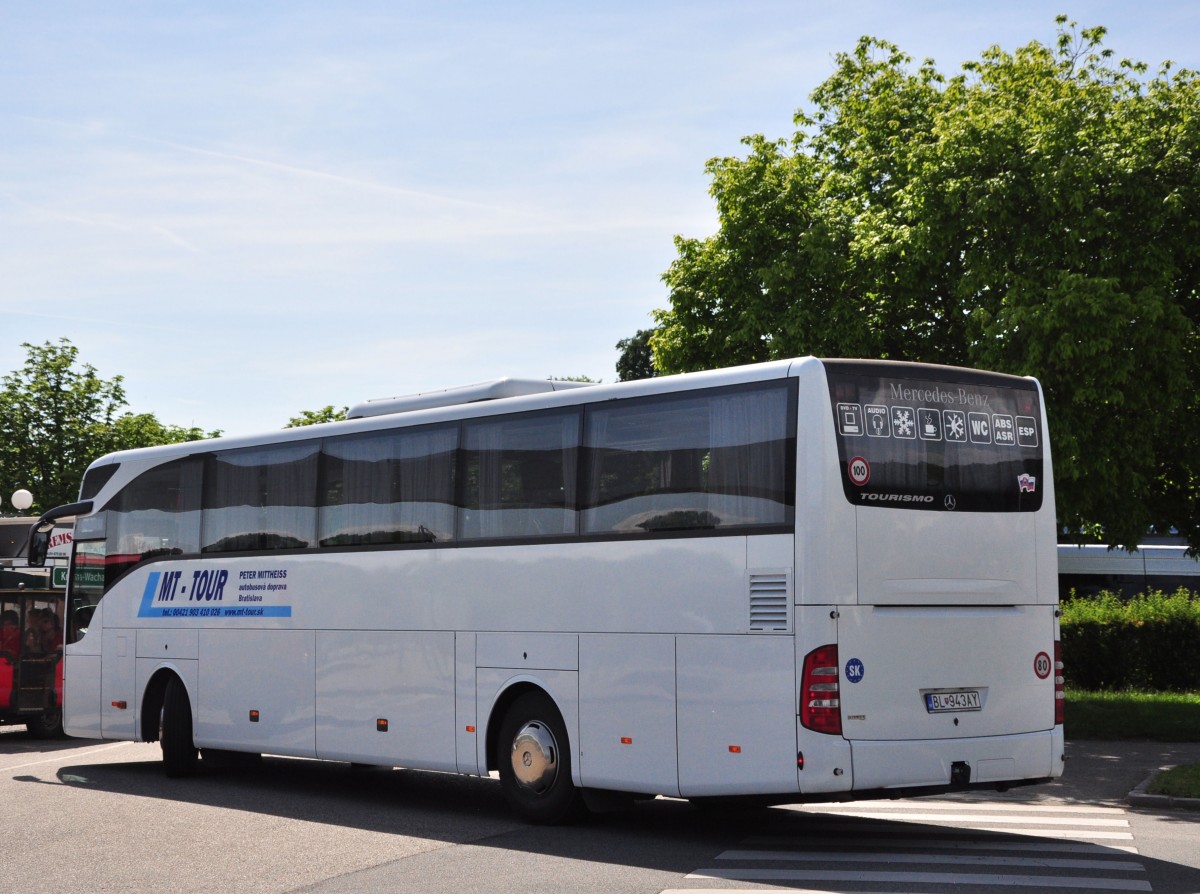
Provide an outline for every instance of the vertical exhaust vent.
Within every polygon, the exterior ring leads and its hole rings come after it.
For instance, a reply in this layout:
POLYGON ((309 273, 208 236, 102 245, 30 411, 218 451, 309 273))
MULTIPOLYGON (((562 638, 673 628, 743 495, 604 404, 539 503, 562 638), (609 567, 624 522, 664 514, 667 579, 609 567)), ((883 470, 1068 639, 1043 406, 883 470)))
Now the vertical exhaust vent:
POLYGON ((791 599, 789 575, 787 571, 777 572, 751 572, 749 578, 750 630, 763 632, 772 631, 789 631, 791 626, 791 599))

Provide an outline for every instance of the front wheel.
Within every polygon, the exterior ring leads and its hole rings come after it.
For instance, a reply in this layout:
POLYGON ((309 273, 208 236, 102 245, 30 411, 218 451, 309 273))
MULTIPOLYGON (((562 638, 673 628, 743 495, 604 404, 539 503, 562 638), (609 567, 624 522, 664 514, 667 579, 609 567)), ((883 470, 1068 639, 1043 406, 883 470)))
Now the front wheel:
POLYGON ((502 790, 514 813, 522 820, 537 824, 554 824, 575 818, 583 811, 582 797, 572 782, 570 749, 565 725, 551 698, 540 692, 531 692, 518 697, 505 715, 500 731, 497 759, 502 790))
POLYGON ((177 677, 172 676, 165 687, 164 698, 160 721, 159 737, 165 774, 171 778, 192 776, 196 773, 198 761, 198 751, 194 744, 191 707, 185 687, 177 677))

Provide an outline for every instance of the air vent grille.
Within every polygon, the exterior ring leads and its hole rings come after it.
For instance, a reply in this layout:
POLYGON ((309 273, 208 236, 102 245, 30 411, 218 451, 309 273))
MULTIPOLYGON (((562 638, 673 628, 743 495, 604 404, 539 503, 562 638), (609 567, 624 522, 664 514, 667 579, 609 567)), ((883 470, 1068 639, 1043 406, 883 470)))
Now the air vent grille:
POLYGON ((778 572, 758 572, 749 574, 750 630, 763 632, 770 631, 788 631, 790 627, 790 612, 791 600, 789 576, 785 570, 778 572))

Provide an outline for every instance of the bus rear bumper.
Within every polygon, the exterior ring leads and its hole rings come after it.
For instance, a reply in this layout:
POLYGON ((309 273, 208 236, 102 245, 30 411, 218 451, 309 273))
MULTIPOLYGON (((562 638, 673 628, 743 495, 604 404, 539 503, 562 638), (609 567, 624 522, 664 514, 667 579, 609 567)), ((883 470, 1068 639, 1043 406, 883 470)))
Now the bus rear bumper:
POLYGON ((901 741, 851 741, 854 791, 899 789, 999 787, 1045 781, 1063 774, 1064 744, 1062 726, 1050 730, 1012 735, 974 738, 901 741))

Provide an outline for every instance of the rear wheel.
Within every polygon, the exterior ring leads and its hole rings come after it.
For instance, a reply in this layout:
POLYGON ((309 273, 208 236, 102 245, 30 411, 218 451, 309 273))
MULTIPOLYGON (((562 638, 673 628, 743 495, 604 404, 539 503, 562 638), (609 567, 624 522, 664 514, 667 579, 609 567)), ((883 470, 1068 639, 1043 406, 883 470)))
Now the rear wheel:
POLYGON ((550 698, 541 692, 531 692, 518 697, 506 714, 500 730, 497 759, 502 790, 514 813, 524 821, 539 824, 553 824, 576 818, 583 810, 582 797, 572 782, 570 749, 566 729, 559 712, 550 698))
POLYGON ((165 688, 163 706, 160 718, 159 737, 165 774, 169 777, 185 777, 196 774, 198 759, 198 751, 194 744, 191 707, 185 687, 177 677, 171 676, 165 688))
POLYGON ((64 737, 62 713, 61 707, 53 704, 52 699, 41 715, 31 718, 27 722, 27 729, 34 738, 43 739, 60 738, 64 737))

